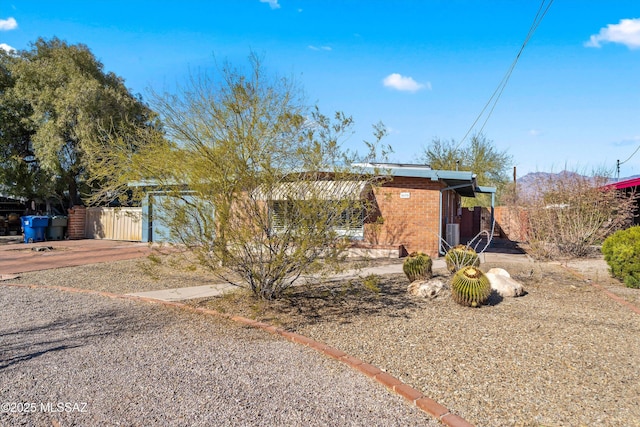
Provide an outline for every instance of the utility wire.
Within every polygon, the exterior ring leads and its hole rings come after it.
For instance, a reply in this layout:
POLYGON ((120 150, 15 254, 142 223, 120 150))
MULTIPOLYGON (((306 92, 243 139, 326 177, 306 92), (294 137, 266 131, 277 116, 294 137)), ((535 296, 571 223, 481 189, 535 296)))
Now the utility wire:
POLYGON ((640 144, 636 149, 627 159, 623 161, 618 163, 618 165, 621 165, 625 163, 631 159, 639 150, 640 152, 640 144))
POLYGON ((630 160, 640 149, 640 144, 636 149, 628 158, 621 162, 620 160, 617 160, 616 167, 616 180, 619 180, 620 176, 620 166, 630 160))
POLYGON ((500 98, 510 78, 513 71, 525 48, 548 11, 554 0, 550 0, 545 6, 546 0, 541 0, 541 3, 530 29, 517 54, 504 76, 487 102, 467 132, 455 148, 458 149, 475 127, 487 109, 491 104, 491 107, 483 123, 479 133, 482 133, 500 98))

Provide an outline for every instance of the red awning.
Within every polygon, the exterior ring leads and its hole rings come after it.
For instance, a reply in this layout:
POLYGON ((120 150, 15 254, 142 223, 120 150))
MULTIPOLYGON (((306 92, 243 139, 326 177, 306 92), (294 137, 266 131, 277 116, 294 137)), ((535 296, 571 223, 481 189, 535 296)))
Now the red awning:
POLYGON ((632 187, 640 186, 640 177, 636 178, 634 178, 626 180, 610 184, 617 189, 624 189, 632 187))

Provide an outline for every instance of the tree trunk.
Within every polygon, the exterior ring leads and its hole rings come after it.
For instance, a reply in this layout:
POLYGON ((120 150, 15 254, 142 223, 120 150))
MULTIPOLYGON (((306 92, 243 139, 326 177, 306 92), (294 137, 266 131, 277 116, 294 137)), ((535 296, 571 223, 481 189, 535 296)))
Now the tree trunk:
POLYGON ((68 187, 69 191, 69 204, 70 204, 69 208, 72 208, 73 206, 82 204, 78 193, 78 187, 76 181, 74 177, 69 177, 68 187))

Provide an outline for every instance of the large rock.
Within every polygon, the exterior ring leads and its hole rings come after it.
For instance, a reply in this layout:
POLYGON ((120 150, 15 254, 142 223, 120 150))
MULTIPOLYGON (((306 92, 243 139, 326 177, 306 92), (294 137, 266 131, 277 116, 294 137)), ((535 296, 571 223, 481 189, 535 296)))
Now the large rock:
POLYGON ((492 268, 485 274, 491 283, 491 286, 497 293, 503 297, 515 297, 523 295, 525 292, 522 284, 513 279, 506 270, 499 268, 492 268))
POLYGON ((446 289, 446 285, 441 279, 437 278, 433 278, 428 280, 417 280, 411 283, 408 287, 408 292, 412 295, 420 297, 433 299, 439 295, 446 289))

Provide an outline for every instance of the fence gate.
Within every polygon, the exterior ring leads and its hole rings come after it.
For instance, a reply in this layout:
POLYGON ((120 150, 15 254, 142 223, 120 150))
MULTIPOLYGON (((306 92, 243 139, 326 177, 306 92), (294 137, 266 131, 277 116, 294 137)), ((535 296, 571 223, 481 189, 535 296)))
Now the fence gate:
POLYGON ((130 241, 142 241, 142 208, 117 208, 93 207, 86 210, 85 233, 85 238, 130 241))

